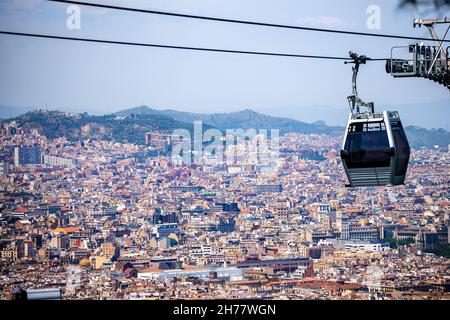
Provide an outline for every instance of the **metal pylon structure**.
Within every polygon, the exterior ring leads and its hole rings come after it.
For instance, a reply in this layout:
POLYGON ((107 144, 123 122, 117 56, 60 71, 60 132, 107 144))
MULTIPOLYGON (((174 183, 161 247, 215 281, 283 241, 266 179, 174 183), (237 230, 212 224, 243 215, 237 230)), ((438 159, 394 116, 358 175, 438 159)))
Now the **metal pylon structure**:
POLYGON ((450 29, 450 18, 442 18, 440 19, 415 19, 413 26, 417 27, 425 26, 429 31, 436 44, 435 46, 428 46, 421 44, 414 44, 407 46, 393 47, 391 51, 391 58, 386 61, 386 72, 397 78, 404 77, 419 77, 431 80, 443 85, 450 90, 450 57, 449 52, 450 46, 444 49, 444 41, 450 29), (435 28, 436 24, 449 24, 443 37, 439 38, 435 28), (407 49, 408 58, 400 58, 399 55, 406 52, 407 49))

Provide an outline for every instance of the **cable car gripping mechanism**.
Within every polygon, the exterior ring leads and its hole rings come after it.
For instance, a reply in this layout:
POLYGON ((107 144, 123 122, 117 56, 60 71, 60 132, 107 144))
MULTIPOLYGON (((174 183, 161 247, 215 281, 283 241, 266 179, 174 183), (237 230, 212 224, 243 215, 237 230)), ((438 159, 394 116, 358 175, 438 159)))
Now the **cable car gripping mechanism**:
POLYGON ((352 68, 353 72, 352 83, 352 95, 348 96, 347 98, 349 102, 350 108, 353 115, 360 114, 360 107, 364 107, 368 109, 368 113, 374 113, 374 102, 369 102, 367 103, 363 101, 358 97, 357 88, 357 77, 359 70, 360 64, 366 64, 367 60, 372 60, 364 55, 359 55, 350 51, 349 53, 350 57, 353 61, 345 61, 344 64, 355 64, 352 68))

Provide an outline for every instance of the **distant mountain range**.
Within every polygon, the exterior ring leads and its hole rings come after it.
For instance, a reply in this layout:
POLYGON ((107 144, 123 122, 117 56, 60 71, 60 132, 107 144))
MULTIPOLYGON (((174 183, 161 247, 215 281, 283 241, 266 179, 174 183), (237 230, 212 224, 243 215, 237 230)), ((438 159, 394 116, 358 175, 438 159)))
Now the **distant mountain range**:
POLYGON ((14 106, 0 105, 0 118, 4 119, 8 119, 16 117, 32 111, 43 109, 43 110, 54 111, 68 112, 75 113, 83 113, 87 112, 91 115, 104 115, 105 113, 104 111, 100 111, 96 109, 92 108, 70 108, 64 107, 54 108, 50 108, 31 106, 23 107, 19 106, 14 106))
MULTIPOLYGON (((388 104, 381 104, 375 103, 375 109, 379 111, 383 110, 398 111, 405 126, 410 125, 428 128, 442 128, 449 131, 450 127, 450 118, 445 115, 449 113, 450 107, 450 99, 425 103, 412 103, 396 105, 388 104)), ((289 106, 258 109, 262 113, 274 116, 281 116, 303 121, 310 122, 320 119, 331 125, 345 126, 348 118, 349 106, 343 103, 341 108, 337 108, 326 106, 289 106)))
POLYGON ((10 106, 0 105, 0 118, 5 119, 9 119, 26 113, 37 109, 39 108, 34 107, 14 107, 10 106))
MULTIPOLYGON (((267 129, 276 128, 280 129, 280 133, 283 134, 290 132, 305 133, 303 134, 317 133, 335 135, 341 135, 345 129, 343 126, 327 126, 325 122, 319 121, 310 124, 289 118, 270 116, 250 110, 246 110, 237 112, 207 114, 183 112, 172 110, 158 110, 145 106, 134 107, 136 108, 125 109, 114 114, 125 116, 134 114, 137 115, 162 115, 170 117, 181 122, 191 123, 196 120, 200 120, 204 123, 223 130, 227 129, 240 128, 246 129, 251 128, 259 129, 262 128, 267 129)), ((450 143, 450 133, 443 129, 427 129, 415 126, 406 126, 405 130, 411 146, 416 147, 432 146, 437 145, 447 147, 450 143)))
MULTIPOLYGON (((313 123, 307 123, 289 118, 270 116, 247 109, 239 112, 206 114, 185 112, 170 110, 158 110, 145 106, 140 106, 134 108, 122 110, 113 114, 98 116, 90 115, 86 113, 72 113, 56 111, 32 111, 4 121, 17 121, 19 125, 28 128, 34 128, 38 130, 49 138, 66 137, 70 140, 75 140, 87 138, 114 140, 120 142, 143 144, 145 132, 156 130, 172 131, 178 128, 193 130, 193 122, 197 120, 203 122, 203 129, 216 128, 221 130, 230 129, 280 129, 281 134, 292 132, 308 134, 315 133, 319 134, 340 135, 344 132, 344 127, 338 126, 328 126, 322 121, 317 121, 313 123)), ((445 147, 450 144, 450 133, 443 129, 431 130, 413 126, 408 126, 405 128, 410 144, 414 147, 432 146, 437 145, 445 147)))
POLYGON ((179 122, 169 117, 158 115, 145 115, 121 117, 115 115, 93 116, 86 113, 72 113, 56 111, 50 111, 36 110, 4 121, 9 122, 16 121, 19 126, 29 130, 35 129, 50 139, 54 139, 60 137, 65 137, 71 141, 90 138, 94 139, 111 140, 126 143, 144 144, 145 140, 145 133, 154 130, 167 130, 171 131, 177 128, 186 129, 193 132, 193 125, 188 123, 179 122))
MULTIPOLYGON (((384 110, 399 111, 400 115, 405 126, 412 125, 427 128, 443 128, 450 132, 450 118, 446 116, 450 107, 450 99, 425 103, 422 102, 394 105, 379 103, 375 103, 376 110, 384 110)), ((347 121, 347 117, 349 110, 347 105, 343 103, 341 107, 336 108, 334 107, 317 105, 311 106, 276 106, 268 108, 256 108, 257 112, 269 116, 287 118, 291 120, 297 120, 304 123, 313 123, 319 120, 324 122, 330 126, 345 126, 347 121)), ((209 114, 194 113, 171 110, 158 110, 161 108, 149 108, 144 106, 130 109, 137 113, 143 112, 146 114, 162 114, 184 122, 189 122, 194 114, 197 119, 213 118, 213 115, 209 114)), ((41 108, 31 106, 27 107, 23 107, 0 105, 0 118, 6 119, 18 116, 27 112, 41 108)), ((103 115, 107 113, 103 110, 95 107, 67 107, 61 106, 57 108, 49 108, 49 110, 82 113, 86 112, 92 115, 103 115)), ((216 113, 220 119, 220 115, 230 115, 230 113, 216 113)), ((121 110, 121 108, 114 108, 110 112, 121 110)), ((214 119, 210 119, 204 122, 213 122, 214 119)))
POLYGON ((188 123, 192 123, 197 120, 216 128, 223 130, 240 128, 245 129, 253 128, 256 129, 280 129, 280 133, 284 134, 288 132, 298 132, 307 134, 311 133, 334 134, 340 134, 343 128, 327 126, 324 122, 319 121, 311 124, 288 118, 268 116, 248 109, 242 111, 226 113, 217 113, 209 114, 193 113, 170 110, 158 110, 145 106, 141 106, 120 111, 115 113, 117 115, 128 116, 132 114, 139 115, 160 115, 170 117, 177 121, 188 123))

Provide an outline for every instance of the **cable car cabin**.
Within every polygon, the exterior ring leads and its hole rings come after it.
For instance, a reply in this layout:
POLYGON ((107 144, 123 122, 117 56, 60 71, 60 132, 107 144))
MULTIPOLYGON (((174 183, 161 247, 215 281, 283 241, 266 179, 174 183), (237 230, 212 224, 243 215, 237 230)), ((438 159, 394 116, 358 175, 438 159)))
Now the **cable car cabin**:
POLYGON ((350 114, 342 148, 340 155, 349 181, 349 187, 382 186, 389 186, 400 185, 404 183, 406 173, 410 155, 410 147, 399 116, 398 112, 383 111, 383 113, 374 113, 350 114))

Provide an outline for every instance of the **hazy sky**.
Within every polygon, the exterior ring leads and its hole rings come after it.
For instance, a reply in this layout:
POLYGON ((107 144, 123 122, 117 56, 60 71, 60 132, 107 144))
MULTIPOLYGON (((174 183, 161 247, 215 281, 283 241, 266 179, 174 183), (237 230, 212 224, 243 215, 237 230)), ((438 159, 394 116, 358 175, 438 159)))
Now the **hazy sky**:
MULTIPOLYGON (((340 61, 332 61, 196 52, 149 48, 94 44, 44 39, 23 38, 0 35, 0 105, 63 107, 78 110, 92 109, 106 112, 144 104, 158 108, 168 108, 196 112, 223 112, 250 108, 256 110, 275 108, 322 106, 347 108, 346 97, 351 91, 351 68, 340 61)), ((328 34, 230 24, 81 7, 81 30, 66 29, 67 5, 35 0, 0 0, 0 30, 6 30, 174 45, 305 54, 347 56, 349 49, 376 58, 388 58, 392 46, 407 45, 413 41, 328 34)), ((424 28, 413 29, 412 22, 419 14, 413 10, 397 10, 397 1, 389 0, 308 1, 292 0, 145 0, 110 1, 94 0, 100 2, 133 7, 228 18, 339 29, 428 37, 428 31, 424 28), (381 30, 369 30, 365 22, 369 16, 366 11, 369 5, 378 5, 381 10, 381 30)), ((450 98, 448 90, 424 79, 394 79, 384 71, 384 62, 373 62, 361 68, 359 87, 362 98, 381 104, 406 104, 414 102, 434 102, 450 98)))

